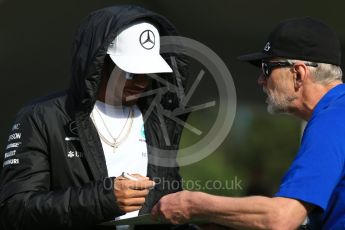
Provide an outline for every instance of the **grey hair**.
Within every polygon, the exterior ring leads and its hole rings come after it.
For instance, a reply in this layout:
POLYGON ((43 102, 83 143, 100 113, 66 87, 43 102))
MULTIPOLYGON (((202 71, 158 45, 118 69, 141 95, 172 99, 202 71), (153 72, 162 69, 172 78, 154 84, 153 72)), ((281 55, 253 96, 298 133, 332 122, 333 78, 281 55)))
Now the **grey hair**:
POLYGON ((323 63, 319 63, 307 61, 290 59, 283 59, 279 58, 280 61, 285 61, 293 63, 297 61, 301 61, 305 63, 311 64, 315 63, 318 65, 317 67, 307 66, 309 69, 313 78, 314 82, 317 83, 324 85, 327 85, 335 81, 342 81, 342 74, 343 76, 342 70, 339 66, 331 64, 323 63))

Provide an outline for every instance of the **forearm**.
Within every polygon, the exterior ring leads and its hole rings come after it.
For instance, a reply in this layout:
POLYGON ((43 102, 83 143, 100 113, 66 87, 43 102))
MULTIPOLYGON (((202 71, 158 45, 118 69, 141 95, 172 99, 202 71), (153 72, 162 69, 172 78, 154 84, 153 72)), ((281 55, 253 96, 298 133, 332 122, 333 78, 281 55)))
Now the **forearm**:
POLYGON ((193 213, 193 216, 197 216, 219 224, 237 228, 258 229, 295 229, 303 220, 306 213, 301 212, 293 214, 294 218, 293 220, 286 217, 291 215, 290 208, 284 210, 281 205, 279 200, 275 198, 271 198, 260 196, 256 196, 241 198, 236 198, 215 196, 203 193, 197 193, 190 197, 191 201, 191 209, 193 213))

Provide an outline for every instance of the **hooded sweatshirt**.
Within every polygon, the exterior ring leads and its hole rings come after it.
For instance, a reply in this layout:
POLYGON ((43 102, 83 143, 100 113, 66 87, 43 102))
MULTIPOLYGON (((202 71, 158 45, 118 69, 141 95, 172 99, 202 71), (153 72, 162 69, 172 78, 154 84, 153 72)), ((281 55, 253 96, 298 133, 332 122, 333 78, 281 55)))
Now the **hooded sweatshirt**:
MULTIPOLYGON (((136 21, 147 21, 156 26, 161 36, 176 36, 177 32, 171 23, 160 15, 137 6, 124 5, 109 7, 93 12, 82 21, 79 27, 73 44, 70 87, 65 91, 39 99, 21 109, 18 113, 9 136, 8 142, 3 159, 4 163, 0 178, 0 229, 97 229, 98 224, 124 214, 116 204, 116 198, 113 191, 113 178, 109 178, 101 142, 90 115, 97 98, 103 65, 108 47, 121 29, 136 21)), ((166 117, 160 115, 154 107, 144 124, 148 151, 149 164, 147 170, 147 176, 160 182, 150 192, 139 214, 149 213, 153 206, 163 195, 181 190, 181 180, 175 159, 182 131, 182 127, 166 117), (161 153, 171 161, 171 167, 159 166, 155 160, 161 153), (170 140, 168 144, 164 139, 162 122, 164 122, 170 140), (175 186, 166 186, 168 182, 175 186)), ((163 56, 173 69, 173 73, 158 74, 161 78, 174 85, 184 86, 186 78, 186 60, 180 55, 170 53, 163 56)), ((172 111, 180 106, 181 92, 169 91, 162 96, 160 103, 165 110, 172 111)), ((138 100, 138 106, 143 114, 148 110, 155 97, 152 95, 138 100)), ((162 82, 153 81, 150 90, 162 88, 162 82)), ((185 120, 187 116, 180 116, 180 120, 185 120)))

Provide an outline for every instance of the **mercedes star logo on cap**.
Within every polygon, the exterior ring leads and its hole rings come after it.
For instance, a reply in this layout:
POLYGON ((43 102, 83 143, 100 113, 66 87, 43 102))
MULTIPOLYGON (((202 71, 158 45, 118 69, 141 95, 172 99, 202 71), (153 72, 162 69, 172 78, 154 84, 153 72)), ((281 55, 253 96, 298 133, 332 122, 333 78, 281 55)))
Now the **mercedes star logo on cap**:
POLYGON ((155 37, 154 33, 150 30, 146 30, 142 32, 139 39, 142 47, 148 50, 152 49, 155 45, 155 37))

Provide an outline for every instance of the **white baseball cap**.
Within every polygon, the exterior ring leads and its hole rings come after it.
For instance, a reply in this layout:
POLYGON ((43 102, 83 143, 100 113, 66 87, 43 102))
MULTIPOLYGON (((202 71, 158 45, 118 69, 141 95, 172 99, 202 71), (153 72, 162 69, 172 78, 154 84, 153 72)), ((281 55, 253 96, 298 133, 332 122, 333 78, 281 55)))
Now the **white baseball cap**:
POLYGON ((149 23, 145 22, 139 22, 141 23, 134 24, 121 31, 110 45, 107 51, 114 63, 123 70, 130 73, 151 73, 172 72, 172 70, 160 54, 160 36, 156 27, 149 23))

